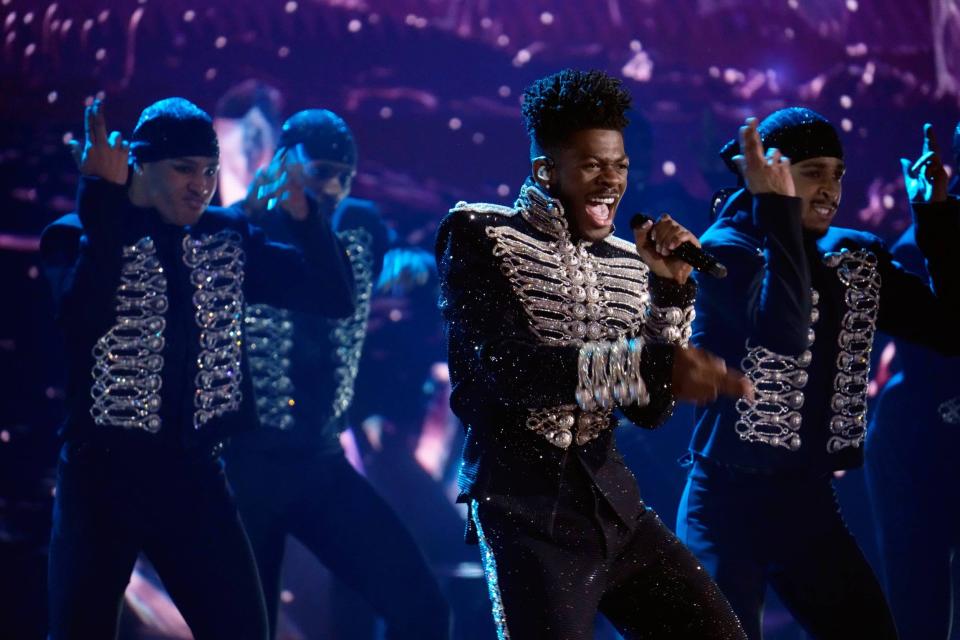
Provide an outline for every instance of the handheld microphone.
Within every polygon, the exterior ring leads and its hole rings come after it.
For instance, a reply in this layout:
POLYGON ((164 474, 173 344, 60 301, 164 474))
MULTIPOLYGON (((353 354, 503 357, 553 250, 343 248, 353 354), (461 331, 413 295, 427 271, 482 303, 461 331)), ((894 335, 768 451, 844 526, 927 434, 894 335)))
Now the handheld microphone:
MULTIPOLYGON (((708 274, 719 279, 724 278, 727 274, 727 268, 713 256, 689 241, 685 241, 671 251, 671 255, 676 257, 692 266, 697 271, 708 274)), ((637 229, 648 221, 653 221, 650 217, 641 213, 633 216, 630 221, 630 229, 637 229)))

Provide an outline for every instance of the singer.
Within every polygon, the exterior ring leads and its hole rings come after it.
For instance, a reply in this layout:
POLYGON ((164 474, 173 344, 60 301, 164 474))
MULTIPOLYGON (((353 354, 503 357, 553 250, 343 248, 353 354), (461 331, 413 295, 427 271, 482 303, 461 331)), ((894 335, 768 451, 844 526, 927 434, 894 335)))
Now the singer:
POLYGON ((947 198, 946 175, 929 128, 925 133, 924 152, 913 173, 911 192, 918 243, 926 258, 935 289, 897 264, 879 239, 866 233, 831 226, 840 202, 844 172, 843 147, 834 126, 822 116, 802 107, 776 111, 759 124, 751 118, 720 154, 740 179, 740 188, 725 191, 713 200, 720 216, 702 237, 704 247, 729 267, 727 279, 701 278, 693 342, 742 367, 757 389, 755 399, 724 400, 699 410, 691 448, 693 460, 678 516, 677 535, 696 553, 730 601, 751 639, 760 639, 764 595, 768 582, 813 638, 896 638, 896 631, 879 584, 841 516, 832 483, 832 472, 861 466, 871 350, 875 329, 956 354, 958 291, 955 276, 960 266, 948 246, 957 237, 960 206, 947 198))
POLYGON ((671 248, 694 237, 669 217, 637 229, 638 246, 612 237, 612 222, 626 183, 628 163, 621 137, 630 98, 619 81, 602 73, 566 70, 534 82, 524 93, 523 115, 531 140, 532 176, 525 181, 514 206, 458 203, 441 224, 436 248, 441 280, 441 308, 447 329, 452 388, 451 407, 467 428, 460 479, 460 501, 469 504, 468 541, 480 544, 499 638, 592 639, 594 618, 600 610, 628 638, 744 638, 743 632, 721 593, 654 512, 643 506, 635 481, 614 445, 615 409, 639 426, 655 428, 671 414, 675 398, 703 403, 723 394, 738 397, 751 391, 743 377, 703 350, 686 348, 695 290, 688 264, 669 256, 671 248))

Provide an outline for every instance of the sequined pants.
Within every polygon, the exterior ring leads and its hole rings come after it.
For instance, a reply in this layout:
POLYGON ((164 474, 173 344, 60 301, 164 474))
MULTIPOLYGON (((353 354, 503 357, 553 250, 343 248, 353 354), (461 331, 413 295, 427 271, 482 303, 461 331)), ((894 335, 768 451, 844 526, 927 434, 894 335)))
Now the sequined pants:
POLYGON ((874 573, 842 520, 830 476, 783 477, 734 471, 699 459, 692 465, 679 509, 677 535, 702 562, 731 603, 751 640, 762 639, 762 612, 767 584, 771 586, 798 622, 816 640, 846 640, 850 638, 893 639, 897 637, 886 601, 874 573))
POLYGON ((275 629, 281 588, 281 569, 286 535, 293 536, 315 555, 334 576, 358 593, 386 622, 388 639, 443 640, 448 637, 449 611, 438 585, 416 543, 398 517, 367 481, 352 468, 342 454, 298 452, 294 455, 230 449, 227 455, 227 469, 257 561, 265 593, 271 629, 275 629))
POLYGON ((944 423, 937 409, 942 398, 914 385, 907 385, 899 376, 885 386, 877 405, 866 443, 866 477, 873 511, 885 585, 901 640, 946 640, 957 625, 956 603, 958 599, 956 584, 960 567, 955 557, 960 548, 960 467, 955 459, 960 448, 960 425, 944 423))
POLYGON ((120 452, 67 444, 59 458, 49 562, 50 634, 51 640, 108 640, 116 636, 120 608, 138 553, 142 552, 149 558, 197 640, 266 640, 267 632, 266 614, 253 557, 219 461, 208 456, 197 459, 182 453, 120 452))
POLYGON ((745 637, 728 603, 689 551, 675 537, 652 510, 641 509, 634 522, 622 523, 589 482, 574 475, 566 478, 559 498, 484 496, 470 506, 480 543, 494 615, 501 639, 586 640, 592 638, 596 613, 603 613, 626 639, 741 639, 745 637), (543 512, 553 510, 552 527, 543 527, 543 512))

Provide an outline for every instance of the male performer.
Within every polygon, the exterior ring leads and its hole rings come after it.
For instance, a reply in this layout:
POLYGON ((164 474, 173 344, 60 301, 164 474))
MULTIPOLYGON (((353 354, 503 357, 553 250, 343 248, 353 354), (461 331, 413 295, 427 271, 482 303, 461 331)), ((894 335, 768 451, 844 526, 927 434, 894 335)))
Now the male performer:
POLYGON ((372 202, 347 198, 357 166, 357 147, 348 125, 331 111, 315 109, 295 113, 282 127, 278 152, 269 173, 252 186, 247 213, 274 238, 302 247, 297 220, 315 216, 330 221, 348 257, 356 286, 355 313, 339 322, 264 305, 250 305, 245 320, 249 358, 262 430, 236 437, 228 452, 228 472, 256 558, 264 589, 271 631, 276 627, 282 560, 287 534, 295 536, 343 582, 363 596, 386 621, 389 638, 446 639, 449 624, 447 606, 422 555, 400 520, 368 483, 348 463, 337 437, 345 428, 364 341, 373 285, 378 276, 387 244, 387 232, 372 202), (279 173, 287 193, 278 200, 257 203, 257 193, 264 185, 268 194, 279 173))
MULTIPOLYGON (((884 584, 901 640, 947 640, 953 623, 956 594, 952 589, 951 562, 960 545, 960 510, 952 507, 960 496, 960 470, 955 459, 960 443, 960 359, 943 357, 923 347, 901 340, 896 340, 896 355, 902 370, 885 385, 876 406, 866 440, 865 466, 882 562, 884 584)), ((911 272, 928 277, 923 255, 918 247, 915 226, 908 228, 891 250, 895 259, 911 272)), ((911 201, 916 198, 915 190, 921 186, 910 162, 905 162, 904 176, 911 201)), ((960 166, 960 126, 954 136, 954 167, 960 166)), ((950 193, 957 195, 958 182, 955 176, 950 193)), ((953 238, 960 236, 960 228, 951 232, 953 238)))
MULTIPOLYGON (((949 324, 956 315, 956 284, 942 277, 958 264, 947 256, 947 243, 956 233, 958 208, 946 201, 945 176, 935 152, 923 155, 921 172, 934 187, 914 204, 919 243, 927 257, 939 293, 895 263, 879 239, 866 233, 830 227, 840 201, 844 166, 842 145, 832 123, 809 109, 789 108, 773 113, 758 126, 753 118, 740 130, 739 143, 729 142, 722 153, 732 170, 739 172, 743 186, 720 203, 719 218, 702 237, 703 245, 729 268, 726 280, 698 279, 700 288, 693 342, 722 355, 730 365, 741 365, 756 389, 755 400, 721 401, 700 411, 691 446, 694 460, 679 511, 677 532, 715 578, 752 639, 760 638, 764 594, 768 582, 804 628, 816 638, 894 638, 896 633, 880 587, 840 515, 831 481, 833 471, 861 465, 870 354, 875 328, 940 348, 957 348, 949 324)), ((932 134, 927 133, 925 152, 933 146, 932 134)))
POLYGON ((120 602, 138 552, 147 554, 197 638, 264 639, 268 635, 265 610, 253 558, 218 458, 225 438, 256 423, 242 327, 246 299, 347 316, 353 310, 353 287, 347 263, 327 220, 316 214, 292 221, 305 250, 266 242, 264 234, 234 212, 208 206, 216 185, 218 147, 210 116, 182 97, 159 101, 144 110, 128 144, 117 131, 108 135, 101 101, 87 108, 85 145, 82 151, 76 216, 54 223, 43 233, 42 250, 67 344, 68 395, 50 549, 51 638, 114 638, 120 602))
POLYGON ((720 393, 737 396, 750 391, 744 380, 707 353, 686 347, 695 289, 688 265, 670 256, 672 248, 695 237, 667 216, 636 231, 637 246, 611 236, 617 205, 625 189, 628 165, 622 135, 631 98, 618 80, 601 73, 566 70, 534 82, 524 93, 523 114, 531 141, 532 176, 522 185, 515 207, 460 202, 442 222, 436 252, 441 276, 441 307, 447 326, 453 409, 467 429, 460 479, 462 501, 469 503, 469 537, 480 545, 500 638, 591 638, 595 614, 602 611, 627 638, 742 638, 742 632, 726 601, 691 555, 641 501, 635 481, 614 446, 615 408, 641 427, 657 427, 671 412, 675 398, 706 402, 720 393))

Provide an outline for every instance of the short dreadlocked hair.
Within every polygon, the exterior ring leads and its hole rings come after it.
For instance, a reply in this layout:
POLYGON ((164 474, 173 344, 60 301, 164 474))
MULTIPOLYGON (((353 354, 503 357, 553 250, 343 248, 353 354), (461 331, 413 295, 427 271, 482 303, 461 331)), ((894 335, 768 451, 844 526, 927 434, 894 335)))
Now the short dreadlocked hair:
POLYGON ((540 155, 539 149, 562 147, 573 133, 586 129, 605 129, 621 131, 629 124, 624 112, 631 107, 631 98, 619 79, 612 77, 601 71, 564 70, 536 81, 523 92, 522 115, 531 143, 532 155, 540 155))

